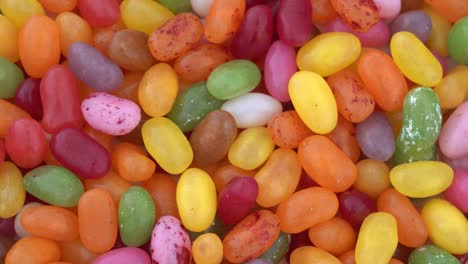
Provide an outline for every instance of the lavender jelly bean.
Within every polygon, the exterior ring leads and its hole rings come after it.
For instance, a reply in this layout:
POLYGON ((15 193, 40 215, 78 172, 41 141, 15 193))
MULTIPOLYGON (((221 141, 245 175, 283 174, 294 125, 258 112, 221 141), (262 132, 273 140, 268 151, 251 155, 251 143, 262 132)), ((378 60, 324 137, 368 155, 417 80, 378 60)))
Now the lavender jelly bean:
POLYGON ((391 31, 392 35, 398 32, 403 31, 407 31, 413 33, 417 37, 423 42, 426 42, 431 32, 432 28, 432 23, 431 19, 429 15, 423 11, 419 10, 415 10, 400 14, 391 24, 391 31))
POLYGON ((368 158, 383 161, 390 159, 395 150, 395 140, 392 127, 386 116, 381 112, 374 112, 365 120, 357 125, 356 130, 356 136, 362 151, 368 158))
POLYGON ((280 0, 278 12, 276 18, 277 31, 280 39, 292 46, 298 47, 306 43, 311 37, 313 27, 312 24, 312 9, 310 0, 280 0))

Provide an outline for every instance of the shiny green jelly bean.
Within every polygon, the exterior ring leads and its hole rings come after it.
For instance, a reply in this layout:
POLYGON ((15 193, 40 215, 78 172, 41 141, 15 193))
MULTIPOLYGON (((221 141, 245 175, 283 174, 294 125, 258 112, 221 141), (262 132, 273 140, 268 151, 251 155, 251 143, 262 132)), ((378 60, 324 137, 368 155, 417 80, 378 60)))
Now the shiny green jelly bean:
POLYGON ((123 243, 128 246, 133 247, 138 247, 146 243, 150 238, 156 219, 155 205, 149 193, 144 188, 137 186, 135 186, 128 189, 122 196, 119 203, 118 214, 118 219, 120 235, 123 243))
POLYGON ((209 93, 205 82, 201 82, 195 84, 179 95, 178 95, 172 108, 167 117, 173 121, 183 132, 188 132, 194 129, 203 119, 206 115, 212 111, 220 109, 224 101, 214 97, 209 93))
POLYGON ((448 252, 434 245, 424 245, 420 247, 413 250, 409 257, 408 262, 410 264, 425 264, 429 263, 434 264, 460 264, 459 260, 448 252))
POLYGON ((420 87, 410 91, 405 97, 403 113, 403 124, 396 142, 396 149, 394 157, 394 161, 396 165, 410 162, 426 160, 431 160, 436 157, 435 144, 440 132, 442 121, 441 109, 438 98, 434 91, 429 88, 420 87))
POLYGON ((207 84, 208 90, 213 96, 219 99, 226 100, 245 94, 256 88, 261 79, 261 73, 256 64, 248 60, 232 60, 219 66, 212 71, 208 78, 207 84))
POLYGON ((454 24, 448 36, 448 50, 450 57, 456 61, 456 62, 461 63, 467 64, 468 62, 468 16, 461 19, 454 24))
POLYGON ((274 244, 262 255, 259 258, 267 260, 272 264, 276 264, 280 263, 283 258, 289 250, 291 239, 291 235, 286 233, 281 232, 274 244))
POLYGON ((50 165, 44 165, 30 171, 23 177, 23 184, 26 191, 32 195, 52 205, 64 207, 72 207, 77 206, 79 199, 84 192, 84 188, 82 183, 79 178, 70 171, 63 167, 50 165))
POLYGON ((191 5, 190 0, 158 0, 159 3, 167 8, 176 14, 184 12, 190 12, 191 10, 191 5))
POLYGON ((189 236, 191 240, 192 241, 193 241, 198 237, 204 234, 209 233, 213 233, 217 235, 222 240, 227 233, 229 229, 229 227, 222 221, 217 217, 216 216, 212 223, 206 230, 199 232, 197 232, 189 231, 189 236))
POLYGON ((24 79, 23 73, 19 67, 15 64, 4 58, 0 56, 0 98, 7 99, 14 97, 17 89, 21 83, 24 79))

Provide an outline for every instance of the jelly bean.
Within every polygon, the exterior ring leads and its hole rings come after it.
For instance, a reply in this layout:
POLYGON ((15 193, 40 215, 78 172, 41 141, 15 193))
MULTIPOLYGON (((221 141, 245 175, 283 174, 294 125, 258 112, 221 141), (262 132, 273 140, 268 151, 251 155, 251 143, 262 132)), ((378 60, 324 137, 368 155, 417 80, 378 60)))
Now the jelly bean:
POLYGON ((450 202, 458 208, 461 212, 468 213, 468 207, 465 201, 468 194, 468 188, 466 188, 468 181, 468 171, 461 169, 454 169, 454 178, 452 183, 448 189, 444 193, 444 198, 450 202))
POLYGON ((102 28, 96 28, 94 29, 93 40, 93 46, 105 55, 108 55, 107 52, 113 37, 116 32, 126 29, 123 23, 119 22, 111 26, 102 28))
POLYGON ((25 189, 22 185, 22 174, 20 171, 13 163, 7 161, 0 164, 0 188, 2 191, 0 194, 0 218, 7 218, 11 217, 15 215, 19 212, 23 205, 25 200, 25 189))
POLYGON ((81 240, 74 240, 76 241, 66 242, 62 242, 59 244, 61 252, 61 259, 64 261, 68 261, 72 263, 81 264, 85 264, 92 263, 93 261, 97 256, 97 254, 91 252, 84 247, 80 241, 81 240))
POLYGON ((145 152, 137 146, 129 143, 124 142, 115 146, 112 153, 112 165, 116 172, 123 178, 131 182, 138 182, 148 180, 154 174, 156 167, 155 163, 151 159, 147 157, 145 152))
POLYGON ((340 256, 339 258, 342 263, 345 264, 356 264, 355 259, 355 249, 348 251, 340 256))
POLYGON ((408 261, 409 264, 421 264, 425 263, 444 264, 459 264, 460 262, 452 255, 443 249, 433 245, 424 245, 412 251, 408 261))
POLYGON ((3 14, 7 17, 15 24, 17 28, 22 28, 32 16, 37 15, 44 15, 45 13, 43 8, 40 3, 36 0, 27 0, 20 2, 15 1, 17 0, 2 0, 0 3, 0 8, 3 14))
POLYGON ((309 136, 311 136, 313 133, 302 121, 299 116, 295 111, 286 111, 277 114, 271 118, 268 124, 268 129, 270 133, 272 139, 274 143, 278 146, 282 148, 297 148, 302 140, 309 136))
POLYGON ((152 197, 155 207, 157 213, 156 217, 162 217, 160 216, 170 215, 179 218, 176 200, 176 189, 177 183, 172 178, 165 174, 160 173, 156 173, 153 177, 143 183, 142 187, 146 189, 152 197))
POLYGON ((129 247, 124 247, 122 248, 116 249, 109 251, 98 257, 91 263, 94 264, 124 264, 129 263, 148 264, 152 263, 150 258, 148 254, 143 250, 139 248, 129 247))
POLYGON ((210 8, 213 2, 213 0, 190 0, 191 6, 193 10, 197 15, 201 17, 205 17, 208 15, 209 11, 210 8))
POLYGON ((174 59, 185 53, 195 47, 203 35, 203 25, 198 17, 191 13, 182 13, 172 18, 152 33, 151 34, 148 39, 148 46, 153 57, 160 61, 169 61, 174 59))
POLYGON ((320 185, 334 192, 342 192, 349 188, 354 182, 357 176, 357 168, 353 162, 330 140, 323 136, 317 135, 315 136, 311 136, 303 140, 299 146, 298 153, 300 163, 309 176, 320 185), (337 168, 341 168, 338 171, 337 168))
POLYGON ((85 124, 82 129, 86 134, 95 140, 110 152, 112 150, 113 138, 112 136, 104 133, 93 128, 87 124, 85 124))
POLYGON ((102 253, 109 251, 114 245, 116 241, 118 228, 117 213, 117 207, 110 193, 103 189, 98 188, 87 191, 81 196, 78 205, 78 213, 79 235, 84 247, 91 251, 91 252, 102 253))
POLYGON ((231 229, 224 239, 223 241, 224 251, 224 257, 229 261, 233 263, 242 263, 250 259, 257 258, 267 251, 270 246, 274 244, 280 233, 280 222, 278 217, 270 211, 265 210, 261 210, 253 213, 248 216, 231 229))
MULTIPOLYGON (((263 260, 267 261, 264 263, 269 263, 274 264, 283 263, 282 260, 286 254, 288 252, 291 240, 291 235, 286 233, 280 232, 279 236, 278 237, 272 246, 264 253, 260 256, 258 260, 263 260)), ((263 263, 259 263, 257 264, 261 264, 263 263)), ((254 264, 256 263, 251 263, 254 264)))
POLYGON ((60 33, 60 41, 61 53, 66 57, 68 53, 68 48, 75 42, 81 42, 89 44, 93 43, 92 42, 92 30, 90 26, 87 21, 82 18, 74 13, 70 12, 63 12, 56 17, 56 21, 59 27, 60 33), (73 30, 69 29, 73 28, 73 30))
POLYGON ((464 131, 466 130, 466 126, 468 118, 468 103, 466 102, 459 106, 450 116, 444 124, 444 126, 442 127, 439 139, 439 146, 442 153, 449 158, 453 159, 462 158, 468 154, 468 148, 464 139, 464 131))
POLYGON ((153 262, 160 263, 191 263, 191 247, 190 240, 186 231, 182 227, 181 222, 176 218, 172 216, 163 216, 158 221, 154 227, 151 240, 151 255, 153 262))
POLYGON ((172 18, 174 15, 171 11, 162 5, 157 2, 150 0, 123 0, 120 6, 123 21, 129 30, 130 29, 141 31, 149 35, 156 29, 172 18))
POLYGON ((118 220, 120 235, 123 243, 128 246, 140 246, 146 243, 150 238, 153 227, 155 223, 155 216, 156 218, 155 207, 151 197, 145 189, 137 186, 132 186, 121 197, 118 207, 118 220))
POLYGON ((156 117, 145 122, 142 128, 142 133, 144 144, 147 150, 156 161, 161 168, 170 173, 175 174, 181 173, 187 169, 193 160, 193 152, 187 139, 177 125, 168 119, 163 117, 156 117))
POLYGON ((78 0, 39 0, 39 1, 42 5, 44 9, 50 12, 59 14, 60 13, 74 10, 77 4, 78 0))
POLYGON ((247 176, 238 176, 229 181, 220 192, 218 198, 218 215, 224 223, 230 225, 238 222, 248 215, 255 204, 259 190, 259 186, 255 180, 247 176))
POLYGON ((430 35, 432 28, 432 22, 430 16, 423 11, 419 10, 414 10, 416 11, 411 11, 400 14, 396 19, 392 21, 391 28, 392 35, 398 32, 402 31, 406 31, 410 32, 416 36, 421 42, 425 43, 430 35))
POLYGON ((353 248, 355 244, 356 240, 356 235, 354 230, 352 226, 346 221, 339 217, 335 217, 327 221, 314 226, 308 230, 308 234, 311 241, 315 246, 328 252, 336 256, 340 255, 353 248))
POLYGON ((361 152, 360 151, 360 147, 358 141, 356 137, 356 132, 354 127, 352 123, 347 120, 340 115, 339 114, 337 125, 333 131, 325 136, 332 141, 336 146, 348 156, 351 161, 356 162, 359 160, 361 152))
POLYGON ((118 89, 111 92, 111 94, 112 94, 118 97, 130 100, 136 103, 138 103, 138 90, 139 84, 144 74, 140 73, 127 73, 124 78, 124 82, 123 83, 118 89))
POLYGON ((5 161, 6 156, 6 152, 5 145, 3 140, 0 140, 0 162, 1 164, 4 160, 5 161))
POLYGON ((13 239, 2 235, 0 235, 0 257, 4 262, 7 253, 12 246, 15 242, 13 239))
POLYGON ((60 260, 60 249, 57 243, 53 241, 46 239, 35 237, 26 237, 28 238, 23 238, 16 242, 10 249, 7 254, 5 258, 5 264, 24 263, 48 263, 60 260))
POLYGON ((216 188, 210 176, 202 170, 194 168, 192 168, 185 171, 182 175, 177 184, 176 198, 177 200, 178 210, 183 224, 188 230, 198 232, 205 230, 209 227, 215 217, 217 204, 216 199, 216 188))
POLYGON ((432 89, 421 87, 411 90, 405 97, 403 117, 403 125, 397 140, 394 160, 395 164, 424 160, 431 160, 434 152, 434 146, 441 130, 442 122, 441 110, 437 96, 432 89))
POLYGON ((230 230, 228 230, 228 226, 223 223, 218 217, 215 217, 215 218, 211 224, 208 228, 200 232, 193 232, 189 231, 189 236, 191 240, 192 241, 193 241, 198 237, 204 234, 209 233, 213 233, 219 236, 221 239, 225 237, 226 233, 230 230))
POLYGON ((390 44, 391 53, 395 63, 405 76, 410 80, 418 84, 431 87, 436 85, 442 80, 442 68, 439 62, 424 44, 413 34, 406 31, 396 33, 392 36, 390 44))
POLYGON ((245 176, 254 177, 257 171, 253 170, 244 170, 230 164, 229 164, 222 166, 215 170, 213 175, 212 176, 213 181, 215 184, 217 191, 220 192, 224 187, 226 185, 234 178, 238 176, 245 176))
POLYGON ((96 49, 85 43, 80 42, 76 42, 70 46, 68 50, 68 60, 70 68, 76 78, 83 82, 94 90, 104 92, 116 89, 122 84, 124 77, 121 69, 113 62, 104 56, 96 49))
POLYGON ((395 0, 374 0, 374 2, 378 9, 380 18, 392 20, 394 18, 400 13, 401 7, 401 1, 395 0))
POLYGON ((466 16, 457 21, 453 26, 448 36, 448 52, 451 58, 453 58, 456 62, 468 64, 468 53, 465 48, 468 42, 468 16, 468 5, 466 5, 466 16))
POLYGON ((428 227, 429 233, 429 237, 434 244, 447 251, 454 254, 465 254, 468 250, 468 236, 465 235, 468 233, 468 224, 463 214, 454 206, 447 201, 440 199, 434 199, 425 204, 422 210, 421 214, 428 227))
POLYGON ((206 18, 205 27, 205 36, 208 41, 217 44, 223 43, 228 39, 233 36, 238 29, 240 25, 244 15, 246 7, 246 4, 244 0, 213 0, 206 18))
POLYGON ((0 98, 5 99, 9 99, 15 96, 15 94, 20 84, 24 79, 23 73, 20 68, 13 63, 6 59, 0 56, 0 69, 3 73, 0 79, 0 98))
POLYGON ((319 187, 310 187, 294 193, 277 207, 276 214, 280 218, 281 231, 293 234, 301 232, 309 228, 326 221, 334 217, 338 210, 338 199, 334 193, 327 189, 319 187))
POLYGON ((147 45, 148 36, 142 32, 129 29, 119 31, 114 34, 108 47, 107 52, 112 60, 120 66, 130 71, 138 72, 145 71, 156 63, 150 52, 147 45))
POLYGON ((59 63, 60 55, 60 49, 59 26, 55 21, 46 16, 32 16, 21 29, 19 33, 18 43, 19 55, 23 66, 27 74, 31 77, 39 78, 43 76, 50 67, 59 63))
POLYGON ((387 44, 390 38, 390 30, 388 25, 382 20, 373 26, 366 32, 358 32, 351 29, 349 27, 341 18, 337 18, 328 24, 326 28, 326 32, 345 32, 350 33, 356 36, 360 41, 362 46, 367 47, 381 47, 387 44))
POLYGON ((84 181, 85 185, 85 188, 87 191, 92 189, 99 188, 107 190, 112 196, 115 202, 118 203, 121 197, 131 185, 121 177, 113 171, 109 171, 107 174, 100 178, 94 179, 87 179, 84 181))
POLYGON ((330 0, 332 5, 338 14, 347 24, 350 28, 356 31, 361 32, 366 32, 379 21, 379 11, 374 1, 362 1, 354 0, 350 1, 342 0, 330 0))
POLYGON ((241 132, 230 148, 228 154, 228 158, 231 164, 245 170, 252 170, 258 167, 265 162, 273 151, 274 147, 274 144, 271 139, 267 128, 263 127, 255 127, 253 128, 249 128, 241 132))
POLYGON ((0 100, 0 138, 4 138, 7 134, 9 126, 16 120, 18 119, 25 118, 30 118, 29 114, 17 106, 13 104, 8 101, 1 99, 0 100))
POLYGON ((5 140, 5 144, 6 150, 11 160, 17 165, 24 168, 34 168, 42 162, 45 156, 47 147, 47 143, 44 132, 40 124, 36 121, 32 119, 18 119, 12 123, 9 128, 5 140))
POLYGON ((93 27, 102 27, 109 26, 117 22, 120 18, 120 12, 119 5, 118 1, 114 0, 105 0, 96 2, 91 0, 79 0, 77 6, 80 13, 82 17, 88 21, 93 27))
POLYGON ((363 159, 356 163, 358 170, 358 175, 353 185, 355 189, 373 198, 377 198, 381 192, 382 192, 390 186, 389 174, 390 170, 388 166, 384 162, 376 160, 368 159, 363 159))
MULTIPOLYGON (((15 230, 15 221, 16 217, 14 215, 13 217, 7 218, 0 218, 0 247, 1 249, 1 243, 4 243, 3 238, 11 238, 15 236, 16 235, 15 230)), ((2 255, 1 251, 3 251, 0 249, 0 256, 2 255)))
POLYGON ((62 167, 48 165, 44 165, 34 169, 25 174, 23 180, 24 188, 27 192, 36 197, 49 204, 64 207, 72 207, 77 205, 79 199, 84 192, 83 186, 80 180, 73 173, 62 167))
MULTIPOLYGON (((18 48, 17 44, 18 40, 18 31, 16 27, 10 19, 0 14, 0 32, 5 38, 0 47, 0 56, 14 63, 19 60, 18 48)), ((1 7, 1 2, 0 5, 1 7)))
POLYGON ((223 256, 223 246, 222 242, 219 237, 215 234, 211 233, 207 233, 200 236, 194 241, 192 248, 193 253, 193 257, 196 263, 214 264, 218 264, 222 262, 223 256))
POLYGON ((423 10, 430 16, 432 24, 432 29, 427 40, 427 47, 431 50, 435 51, 443 56, 448 56, 448 44, 447 44, 449 32, 452 26, 451 22, 447 20, 448 19, 441 15, 439 13, 428 7, 423 10))
POLYGON ((409 197, 418 198, 422 198, 432 196, 440 193, 447 189, 451 185, 453 178, 453 170, 445 163, 437 161, 420 161, 416 162, 408 163, 394 167, 390 172, 390 180, 393 186, 401 193, 409 197))
POLYGON ((451 0, 447 1, 435 0, 425 0, 425 2, 429 5, 436 11, 441 14, 452 22, 456 22, 458 20, 463 18, 463 17, 468 15, 468 3, 462 0, 451 0))
POLYGON ((191 7, 190 0, 161 0, 158 2, 176 14, 184 12, 190 12, 192 8, 191 7))
POLYGON ((401 244, 412 248, 421 246, 425 243, 428 237, 428 231, 425 223, 421 216, 409 199, 394 189, 388 189, 382 193, 381 193, 377 201, 377 207, 380 212, 386 212, 394 216, 397 223, 398 231, 398 239, 401 244))
POLYGON ((365 51, 358 61, 358 70, 366 89, 374 98, 377 105, 386 111, 390 111, 393 112, 402 109, 404 98, 408 90, 406 81, 399 69, 390 56, 383 52, 378 50, 372 49, 365 51), (375 71, 375 69, 380 69, 379 71, 375 71))
POLYGON ((280 0, 278 11, 276 18, 276 22, 279 39, 291 46, 301 46, 307 42, 310 39, 312 30, 312 5, 310 0, 290 1, 284 0, 280 0))
POLYGON ((299 50, 297 54, 297 64, 299 69, 302 70, 312 71, 322 76, 329 76, 345 68, 353 63, 358 58, 361 51, 361 45, 359 39, 350 33, 340 32, 331 32, 322 34, 309 41, 303 46, 299 50))
POLYGON ((330 22, 336 18, 337 14, 330 2, 330 0, 311 0, 312 8, 312 20, 313 24, 324 24, 330 22))
POLYGON ((395 137, 390 123, 385 115, 381 112, 374 112, 365 120, 356 126, 356 136, 362 151, 368 158, 383 161, 385 161, 391 158, 395 150, 395 137))
POLYGON ((457 70, 453 70, 446 75, 444 77, 440 83, 434 88, 434 92, 438 95, 440 105, 442 109, 452 109, 457 107, 464 102, 465 96, 468 92, 468 67, 462 66, 457 70))
POLYGON ((326 251, 316 247, 308 246, 304 246, 296 249, 292 252, 290 259, 290 264, 310 263, 314 262, 328 264, 337 264, 341 263, 339 259, 335 257, 331 254, 326 251))
POLYGON ((22 213, 28 208, 33 207, 39 206, 43 206, 43 204, 36 202, 32 202, 25 204, 21 209, 16 215, 14 221, 14 233, 20 238, 26 237, 31 235, 23 226, 21 222, 22 213))
POLYGON ((398 243, 397 222, 393 216, 384 212, 376 212, 378 213, 373 213, 366 217, 359 232, 355 252, 356 263, 359 264, 369 263, 382 264, 386 264, 391 258, 396 248, 398 243))
POLYGON ((340 215, 352 225, 355 229, 359 229, 359 228, 366 217, 377 210, 375 201, 365 194, 357 191, 348 191, 340 195, 339 200, 339 209, 340 215))
POLYGON ((246 60, 232 60, 232 61, 222 64, 212 71, 208 78, 207 84, 208 90, 214 97, 224 100, 230 99, 247 93, 253 90, 259 83, 261 78, 261 74, 259 69, 253 62, 246 60))
POLYGON ((138 97, 140 106, 145 113, 153 117, 158 117, 166 115, 171 109, 175 101, 179 88, 177 79, 177 75, 173 68, 169 65, 164 63, 160 63, 155 65, 146 71, 139 85, 138 92, 138 97))

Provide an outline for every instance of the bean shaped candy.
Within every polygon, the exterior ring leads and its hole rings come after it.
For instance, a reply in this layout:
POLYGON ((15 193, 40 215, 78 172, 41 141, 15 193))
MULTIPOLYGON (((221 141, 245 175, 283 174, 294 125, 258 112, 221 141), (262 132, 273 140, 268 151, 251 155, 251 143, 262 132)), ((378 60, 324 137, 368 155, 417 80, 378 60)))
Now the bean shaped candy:
POLYGON ((176 218, 172 216, 162 216, 157 222, 154 227, 151 237, 151 254, 152 260, 158 263, 190 263, 191 255, 191 246, 190 239, 185 229, 183 229, 181 222, 176 218))
POLYGON ((151 264, 151 260, 147 253, 143 249, 131 247, 124 247, 112 250, 105 253, 96 258, 91 264, 121 264, 132 263, 147 264, 151 264))
POLYGON ((466 50, 466 46, 468 42, 468 19, 466 16, 455 23, 450 32, 448 38, 448 50, 449 54, 456 62, 461 63, 468 63, 468 53, 466 50))

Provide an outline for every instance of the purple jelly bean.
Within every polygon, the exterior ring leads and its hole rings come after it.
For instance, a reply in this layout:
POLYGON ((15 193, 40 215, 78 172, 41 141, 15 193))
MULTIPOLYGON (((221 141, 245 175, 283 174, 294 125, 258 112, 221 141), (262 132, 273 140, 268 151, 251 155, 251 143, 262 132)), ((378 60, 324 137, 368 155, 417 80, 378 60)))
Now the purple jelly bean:
POLYGON ((341 194, 339 198, 339 211, 343 219, 347 220, 355 229, 359 228, 362 223, 367 216, 377 210, 375 200, 363 193, 356 191, 349 191, 341 194))
POLYGON ((288 85, 290 77, 297 71, 296 60, 296 54, 294 48, 279 39, 273 43, 269 49, 266 56, 264 66, 264 76, 266 87, 270 95, 281 102, 286 102, 290 101, 290 98, 288 90, 288 85))
POLYGON ((443 194, 446 199, 454 205, 461 211, 464 213, 468 213, 468 170, 456 169, 454 171, 454 178, 452 183, 448 189, 443 194))
POLYGON ((104 147, 95 140, 77 128, 64 128, 52 137, 50 144, 52 153, 57 160, 64 166, 83 178, 96 178, 104 176, 108 171, 110 167, 110 154, 104 147))
POLYGON ((385 22, 381 20, 369 30, 366 32, 358 32, 351 29, 348 26, 342 19, 338 17, 326 26, 326 32, 345 32, 350 33, 354 35, 360 39, 362 46, 367 47, 381 47, 388 43, 390 38, 390 31, 388 26, 385 22))
POLYGON ((8 218, 0 218, 0 234, 8 237, 12 237, 15 236, 15 230, 14 226, 15 216, 8 218))
POLYGON ((121 86, 124 80, 124 76, 122 70, 113 62, 107 58, 95 48, 87 44, 79 42, 77 42, 70 46, 68 53, 68 62, 71 70, 76 77, 78 79, 90 87, 97 91, 102 91, 104 92, 114 90, 121 86))
POLYGON ((292 46, 301 46, 307 42, 311 37, 313 28, 311 19, 312 15, 312 9, 310 0, 280 0, 278 12, 276 18, 277 30, 280 39, 292 46))
POLYGON ((365 120, 357 125, 356 130, 356 136, 362 151, 368 158, 383 161, 390 159, 395 150, 395 140, 393 130, 390 123, 385 115, 381 112, 374 112, 365 120))
POLYGON ((432 28, 432 22, 430 16, 423 11, 419 10, 413 10, 415 11, 410 11, 400 14, 391 24, 391 31, 392 35, 398 32, 403 31, 407 31, 413 33, 417 37, 423 42, 426 42, 431 32, 432 28))
POLYGON ((218 199, 218 215, 225 224, 234 224, 241 220, 246 216, 247 216, 255 204, 258 193, 258 184, 252 177, 244 176, 232 178, 219 194, 218 199))
POLYGON ((125 247, 123 248, 115 249, 107 252, 101 255, 94 260, 91 264, 127 264, 131 263, 146 264, 151 264, 152 262, 147 252, 139 248, 129 247, 125 247))
POLYGON ((40 95, 40 87, 41 79, 27 78, 21 83, 16 92, 15 99, 15 104, 17 105, 30 114, 33 118, 37 120, 41 120, 43 115, 42 101, 40 95))

